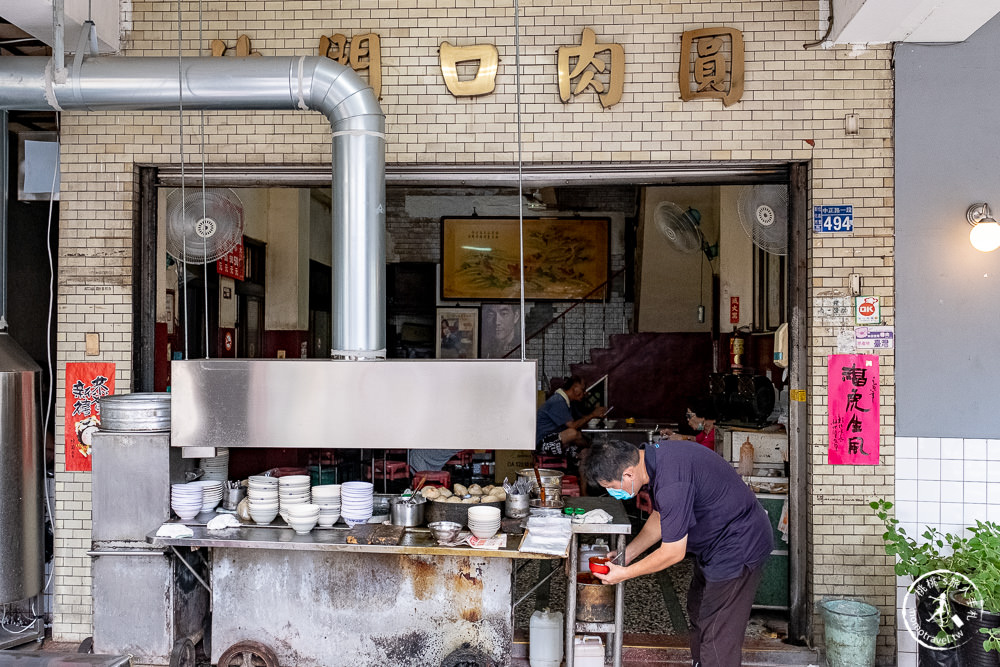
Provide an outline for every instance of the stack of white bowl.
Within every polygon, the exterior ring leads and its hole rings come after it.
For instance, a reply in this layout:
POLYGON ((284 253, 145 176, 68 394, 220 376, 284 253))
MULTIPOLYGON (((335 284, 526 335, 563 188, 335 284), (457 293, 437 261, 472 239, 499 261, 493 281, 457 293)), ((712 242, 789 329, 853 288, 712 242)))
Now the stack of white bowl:
POLYGON ((298 504, 309 503, 311 498, 310 487, 310 477, 307 475, 288 475, 279 478, 279 512, 283 519, 288 522, 289 516, 287 509, 292 506, 298 504))
POLYGON ((496 534, 501 524, 501 514, 499 508, 490 506, 480 506, 472 505, 468 511, 468 525, 472 533, 478 538, 487 539, 496 534))
POLYGON ((207 480, 202 479, 188 482, 188 485, 200 488, 202 492, 203 500, 201 511, 204 512, 214 511, 221 501, 224 491, 224 481, 207 480))
POLYGON ((201 479, 203 480, 228 481, 229 453, 229 448, 220 447, 216 449, 216 456, 204 458, 200 459, 200 466, 204 473, 201 479))
POLYGON ((316 526, 320 513, 320 509, 318 505, 307 503, 296 503, 284 509, 286 523, 298 534, 307 534, 316 526))
POLYGON ((265 525, 271 523, 278 514, 279 508, 278 488, 279 478, 267 476, 256 475, 248 477, 248 488, 249 512, 255 523, 265 525))
POLYGON ((348 526, 353 526, 368 522, 372 515, 374 502, 373 489, 373 483, 356 481, 354 482, 345 482, 342 486, 342 503, 341 514, 348 526))
POLYGON ((313 486, 311 490, 312 503, 316 505, 320 508, 318 523, 319 527, 331 527, 336 523, 340 516, 342 498, 341 497, 342 489, 341 485, 332 484, 330 485, 321 485, 313 486))
POLYGON ((185 521, 193 519, 199 514, 204 503, 204 495, 201 486, 184 483, 171 484, 171 508, 177 515, 181 519, 185 521))

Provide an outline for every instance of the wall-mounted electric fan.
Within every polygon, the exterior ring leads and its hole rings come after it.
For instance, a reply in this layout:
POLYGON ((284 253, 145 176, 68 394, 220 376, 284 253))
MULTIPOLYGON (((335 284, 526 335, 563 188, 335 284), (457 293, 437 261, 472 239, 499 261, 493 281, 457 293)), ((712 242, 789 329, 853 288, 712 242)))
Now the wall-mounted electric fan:
POLYGON ((167 252, 176 259, 185 262, 203 264, 221 259, 235 248, 242 240, 244 225, 244 208, 238 196, 230 188, 186 188, 182 197, 181 189, 172 190, 167 196, 166 235, 167 252))
POLYGON ((739 218, 744 230, 756 246, 771 254, 786 255, 788 242, 788 197, 787 186, 779 184, 761 184, 742 187, 739 193, 737 206, 739 218))

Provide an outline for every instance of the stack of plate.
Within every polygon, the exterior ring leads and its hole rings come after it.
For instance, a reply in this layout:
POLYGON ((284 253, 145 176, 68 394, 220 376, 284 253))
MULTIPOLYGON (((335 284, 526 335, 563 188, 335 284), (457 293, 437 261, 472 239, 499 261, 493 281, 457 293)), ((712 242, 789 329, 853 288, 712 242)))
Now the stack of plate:
POLYGON ((334 525, 340 517, 341 507, 341 493, 342 489, 341 485, 319 485, 312 487, 311 491, 312 503, 318 506, 320 509, 318 520, 318 525, 322 527, 330 527, 334 525))
POLYGON ((189 486, 195 486, 200 488, 202 492, 203 502, 201 509, 204 512, 213 511, 218 506, 222 499, 223 493, 224 481, 206 480, 205 479, 193 481, 188 483, 189 486))
POLYGON ((204 495, 201 486, 187 483, 171 484, 171 508, 177 515, 181 519, 185 521, 195 518, 201 511, 204 500, 204 495))
POLYGON ((249 510, 251 517, 258 524, 269 524, 277 516, 279 508, 278 491, 279 478, 258 475, 248 477, 248 488, 249 510))
POLYGON ((372 516, 374 500, 373 495, 373 484, 366 482, 347 482, 342 485, 342 503, 341 514, 348 526, 353 526, 363 523, 367 523, 372 516))
POLYGON ((202 477, 203 480, 228 481, 229 449, 222 447, 216 449, 217 456, 213 457, 203 458, 200 461, 200 466, 204 473, 202 477))
POLYGON ((287 524, 289 516, 286 510, 291 506, 310 502, 311 497, 310 488, 310 477, 307 475, 287 475, 279 478, 279 512, 287 524))
POLYGON ((471 531, 476 537, 484 539, 490 538, 497 533, 501 524, 501 517, 499 508, 486 506, 474 506, 469 507, 468 514, 468 525, 471 531))

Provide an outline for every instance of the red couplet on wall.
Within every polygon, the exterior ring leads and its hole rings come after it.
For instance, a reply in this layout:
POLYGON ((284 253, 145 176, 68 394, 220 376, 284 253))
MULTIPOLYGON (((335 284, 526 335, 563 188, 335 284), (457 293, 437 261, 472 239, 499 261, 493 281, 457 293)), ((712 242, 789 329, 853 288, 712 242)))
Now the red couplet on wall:
POLYGON ((828 462, 832 464, 877 465, 879 461, 880 418, 879 403, 879 355, 853 354, 828 355, 828 423, 829 439, 828 462))
POLYGON ((737 296, 730 296, 730 324, 739 324, 740 320, 740 298, 737 296))
POLYGON ((99 425, 99 398, 114 394, 115 363, 66 363, 65 442, 65 471, 91 471, 90 448, 81 441, 80 434, 88 425, 99 425))

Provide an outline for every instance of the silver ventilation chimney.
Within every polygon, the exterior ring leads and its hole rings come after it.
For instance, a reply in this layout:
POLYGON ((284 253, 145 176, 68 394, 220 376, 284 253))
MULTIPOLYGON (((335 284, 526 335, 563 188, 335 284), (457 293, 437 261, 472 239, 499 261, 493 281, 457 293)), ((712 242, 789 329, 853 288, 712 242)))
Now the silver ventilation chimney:
POLYGON ((332 130, 333 264, 332 332, 331 341, 335 358, 365 359, 385 357, 385 150, 384 117, 373 91, 352 70, 324 57, 184 58, 180 74, 177 58, 77 57, 61 83, 55 75, 53 60, 43 57, 7 58, 0 76, 0 110, 100 111, 105 110, 173 110, 183 104, 184 110, 317 110, 329 118, 332 130))

